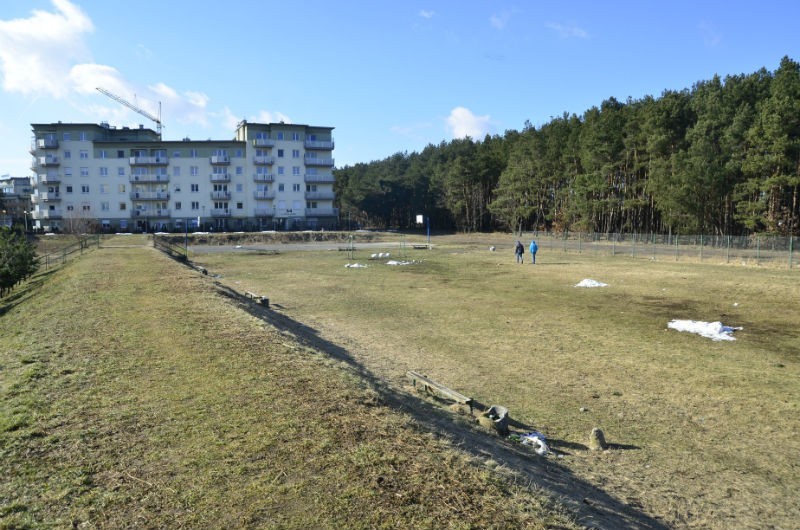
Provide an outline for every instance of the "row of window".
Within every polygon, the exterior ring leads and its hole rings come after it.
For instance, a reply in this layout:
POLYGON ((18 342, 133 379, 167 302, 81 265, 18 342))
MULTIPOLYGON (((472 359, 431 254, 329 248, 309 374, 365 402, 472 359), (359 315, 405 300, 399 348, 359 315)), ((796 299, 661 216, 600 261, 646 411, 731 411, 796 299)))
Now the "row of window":
MULTIPOLYGON (((274 139, 279 140, 291 139, 293 141, 301 141, 301 134, 298 132, 294 132, 287 134, 282 131, 276 131, 274 139)), ((255 138, 267 140, 270 139, 270 133, 263 131, 255 132, 255 138)), ((87 132, 81 131, 76 133, 76 138, 80 141, 87 141, 89 140, 87 132)), ((73 132, 64 131, 62 134, 63 141, 72 141, 73 137, 73 132)), ((56 140, 56 134, 52 133, 44 135, 46 140, 56 140)), ((308 140, 312 141, 316 141, 316 134, 308 134, 308 140)))
MULTIPOLYGON (((223 202, 214 202, 214 210, 229 210, 229 202, 221 201, 223 202)), ((201 208, 199 201, 192 201, 190 207, 193 212, 199 212, 201 208)), ((306 201, 306 209, 317 209, 318 205, 317 201, 306 201)), ((110 203, 106 201, 100 203, 100 211, 110 211, 110 203)), ((157 203, 153 205, 153 209, 167 210, 167 203, 157 203)), ((182 210, 182 202, 177 200, 174 204, 174 210, 182 210)), ((82 204, 81 210, 87 212, 91 211, 91 204, 82 204)), ((282 210, 286 208, 286 201, 278 201, 277 208, 282 210)), ((119 202, 119 211, 127 211, 127 203, 119 202)), ((292 206, 295 209, 301 209, 301 201, 293 201, 292 206)), ((237 201, 235 208, 238 210, 244 210, 244 203, 237 201)), ((71 204, 66 204, 66 211, 75 211, 75 206, 71 204)), ((148 211, 146 207, 136 208, 141 211, 148 211)), ((55 205, 51 205, 48 210, 55 211, 55 205)))
MULTIPOLYGON (((161 167, 150 168, 146 167, 135 167, 131 169, 131 174, 135 176, 148 176, 152 175, 161 176, 168 176, 167 168, 161 167)), ((212 174, 217 175, 228 175, 227 167, 221 166, 212 166, 212 174)), ((269 168, 261 167, 256 167, 256 175, 271 175, 269 168)), ((182 176, 181 166, 172 166, 172 177, 178 177, 182 176)), ((81 177, 88 177, 90 172, 89 167, 79 167, 79 173, 81 177)), ((199 176, 199 166, 189 166, 190 176, 199 176)), ((290 173, 294 176, 301 176, 301 166, 293 166, 290 173)), ((71 177, 73 173, 72 167, 63 167, 63 173, 64 177, 71 177)), ((241 166, 235 166, 234 175, 240 176, 244 174, 244 168, 241 166)), ((109 176, 108 167, 99 167, 99 176, 109 176)), ((317 168, 306 168, 306 175, 317 175, 317 168)), ((126 176, 125 167, 117 167, 117 176, 126 176)), ((277 166, 277 175, 285 175, 286 173, 284 166, 277 166)))
MULTIPOLYGON (((212 191, 228 191, 228 184, 215 184, 212 191)), ((110 190, 109 184, 99 184, 99 192, 102 194, 108 194, 110 190)), ((305 192, 316 192, 318 189, 316 184, 307 184, 305 188, 305 192)), ((60 186, 48 186, 47 193, 59 194, 60 186)), ((200 192, 199 184, 193 182, 190 186, 190 192, 200 192)), ((292 186, 292 192, 300 192, 302 189, 301 184, 295 182, 292 186)), ((90 193, 90 185, 80 185, 81 193, 90 193)), ((237 183, 234 187, 235 191, 240 193, 244 191, 243 184, 237 183)), ((118 184, 118 193, 126 193, 126 184, 118 184)), ((269 191, 269 185, 258 185, 256 191, 269 191)), ((277 191, 281 192, 285 191, 285 183, 277 183, 277 191)), ((65 185, 65 193, 73 193, 73 185, 65 185)), ((148 189, 138 191, 151 192, 167 192, 168 190, 164 189, 156 190, 148 189)), ((177 193, 181 192, 181 187, 176 185, 173 191, 177 193)))

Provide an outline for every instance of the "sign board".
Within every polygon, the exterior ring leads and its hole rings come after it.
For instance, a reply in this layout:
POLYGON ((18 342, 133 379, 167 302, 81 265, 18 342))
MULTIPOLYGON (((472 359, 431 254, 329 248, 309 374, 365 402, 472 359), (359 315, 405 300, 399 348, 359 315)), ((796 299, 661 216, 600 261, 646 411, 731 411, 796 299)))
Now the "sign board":
POLYGON ((423 224, 424 222, 424 217, 421 213, 416 216, 416 220, 417 224, 423 224))

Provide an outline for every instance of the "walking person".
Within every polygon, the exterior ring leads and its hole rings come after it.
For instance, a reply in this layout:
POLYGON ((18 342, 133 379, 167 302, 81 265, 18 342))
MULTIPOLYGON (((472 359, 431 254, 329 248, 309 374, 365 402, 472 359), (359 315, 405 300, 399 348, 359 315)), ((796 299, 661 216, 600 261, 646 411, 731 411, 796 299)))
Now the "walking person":
POLYGON ((532 240, 529 247, 529 250, 531 254, 532 258, 532 264, 536 264, 536 254, 538 250, 538 246, 535 240, 532 240))
POLYGON ((522 243, 518 240, 515 247, 515 251, 516 259, 517 263, 523 264, 524 262, 523 253, 524 255, 524 247, 522 243))

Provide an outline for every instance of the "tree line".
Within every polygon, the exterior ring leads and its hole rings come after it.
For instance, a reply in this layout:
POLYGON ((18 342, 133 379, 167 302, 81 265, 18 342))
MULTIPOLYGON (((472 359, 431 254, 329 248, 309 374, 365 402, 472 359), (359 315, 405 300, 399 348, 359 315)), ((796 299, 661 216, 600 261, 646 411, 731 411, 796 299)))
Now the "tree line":
POLYGON ((0 231, 0 296, 4 296, 18 283, 30 276, 38 270, 39 263, 34 246, 29 243, 26 238, 20 231, 2 227, 0 231))
POLYGON ((659 96, 621 102, 612 97, 578 115, 565 113, 536 128, 527 121, 522 131, 511 130, 479 140, 465 138, 428 146, 418 153, 399 153, 381 160, 335 169, 337 198, 343 225, 406 228, 415 227, 417 214, 427 215, 437 228, 471 231, 540 229, 600 232, 697 233, 743 235, 754 233, 800 235, 800 64, 785 56, 776 71, 761 70, 748 75, 731 75, 698 82, 691 89, 666 90, 659 96))

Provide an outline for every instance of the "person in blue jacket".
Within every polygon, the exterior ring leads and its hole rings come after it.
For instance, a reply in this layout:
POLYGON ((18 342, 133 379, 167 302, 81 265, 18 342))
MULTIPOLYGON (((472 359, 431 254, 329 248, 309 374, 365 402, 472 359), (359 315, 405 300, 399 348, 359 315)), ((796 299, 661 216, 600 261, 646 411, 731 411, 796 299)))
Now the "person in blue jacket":
POLYGON ((536 264, 536 254, 538 250, 538 246, 535 240, 532 240, 529 247, 529 250, 531 254, 532 260, 532 264, 536 264))

